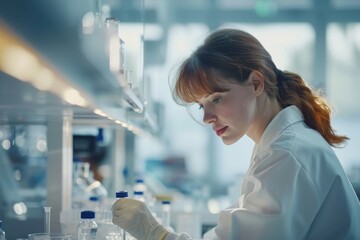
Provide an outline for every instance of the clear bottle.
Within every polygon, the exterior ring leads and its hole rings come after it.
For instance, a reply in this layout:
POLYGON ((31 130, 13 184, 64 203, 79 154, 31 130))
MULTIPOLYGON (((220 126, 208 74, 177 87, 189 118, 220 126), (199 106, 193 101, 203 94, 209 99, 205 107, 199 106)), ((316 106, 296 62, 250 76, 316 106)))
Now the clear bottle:
POLYGON ((146 194, 147 188, 143 179, 141 178, 137 178, 136 180, 135 178, 134 191, 141 191, 145 193, 143 194, 146 194))
POLYGON ((88 208, 86 209, 90 209, 96 212, 100 211, 100 202, 98 197, 96 196, 90 196, 88 202, 88 208))
POLYGON ((93 211, 82 211, 81 214, 81 220, 79 224, 78 225, 78 240, 96 240, 96 238, 98 227, 94 219, 95 219, 95 212, 93 211))
POLYGON ((143 178, 136 178, 135 181, 133 188, 134 194, 135 196, 135 192, 142 192, 143 194, 144 202, 148 203, 150 198, 151 198, 151 195, 147 188, 147 187, 143 178))
POLYGON ((164 227, 170 231, 174 232, 174 230, 171 226, 171 202, 167 200, 164 200, 160 203, 162 203, 161 208, 161 221, 164 227))
POLYGON ((2 222, 0 219, 0 240, 6 240, 6 235, 4 231, 2 229, 2 222))
POLYGON ((133 195, 134 193, 134 199, 144 202, 145 202, 145 198, 144 193, 143 191, 134 191, 133 195))

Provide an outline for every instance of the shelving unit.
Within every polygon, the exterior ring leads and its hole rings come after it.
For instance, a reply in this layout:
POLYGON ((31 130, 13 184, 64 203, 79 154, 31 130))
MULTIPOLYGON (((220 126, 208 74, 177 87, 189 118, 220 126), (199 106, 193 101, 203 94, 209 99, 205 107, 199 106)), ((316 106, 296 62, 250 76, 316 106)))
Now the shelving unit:
MULTIPOLYGON (((13 0, 1 3, 0 10, 0 125, 17 124, 39 124, 47 127, 48 174, 47 185, 47 204, 52 207, 52 231, 60 231, 59 212, 70 207, 72 178, 72 130, 75 125, 110 126, 117 130, 115 141, 119 146, 111 154, 117 161, 125 162, 124 150, 125 152, 124 132, 129 131, 136 135, 147 134, 156 135, 157 127, 152 114, 145 106, 142 70, 143 66, 143 60, 141 55, 143 32, 131 33, 137 39, 127 46, 126 57, 131 60, 126 65, 127 70, 132 71, 134 77, 132 86, 120 78, 120 73, 110 71, 109 63, 107 30, 105 24, 99 29, 90 34, 83 33, 84 21, 86 16, 94 12, 94 4, 102 4, 99 0, 90 1, 86 0, 75 1, 69 0, 55 1, 39 0, 27 1, 13 0), (133 42, 139 42, 135 46, 133 42)), ((101 20, 103 22, 105 17, 120 17, 111 15, 111 10, 120 7, 116 1, 104 1, 105 13, 101 20)), ((143 6, 139 3, 138 16, 142 16, 143 6)), ((119 34, 126 38, 127 32, 123 31, 119 34)), ((119 166, 114 160, 114 167, 119 166)))
MULTIPOLYGON (((2 3, 0 30, 2 46, 0 52, 3 59, 1 67, 2 72, 14 78, 25 82, 35 87, 34 95, 38 89, 42 93, 47 92, 59 98, 53 101, 51 106, 47 106, 46 100, 42 107, 71 109, 74 121, 82 123, 87 119, 107 121, 117 123, 121 122, 142 130, 153 132, 153 124, 147 124, 149 113, 145 114, 145 107, 141 97, 128 85, 120 84, 117 74, 109 70, 109 57, 106 53, 107 42, 105 25, 102 26, 102 31, 91 34, 82 34, 82 23, 84 16, 93 10, 91 1, 55 1, 51 2, 39 0, 29 2, 17 1, 2 3), (35 68, 42 68, 45 73, 35 72, 35 68), (11 63, 3 61, 10 61, 16 59, 11 63), (142 117, 142 121, 137 120, 142 117)), ((142 59, 138 59, 136 63, 132 62, 127 68, 133 72, 137 72, 142 67, 142 59)), ((17 107, 27 106, 27 102, 16 102, 17 107)), ((136 76, 136 82, 143 81, 142 76, 136 76)), ((1 105, 3 109, 13 103, 9 102, 1 105)), ((19 114, 18 110, 14 112, 6 112, 10 115, 19 114)), ((126 31, 120 34, 127 35, 126 31)), ((140 32, 138 38, 142 37, 140 32)))

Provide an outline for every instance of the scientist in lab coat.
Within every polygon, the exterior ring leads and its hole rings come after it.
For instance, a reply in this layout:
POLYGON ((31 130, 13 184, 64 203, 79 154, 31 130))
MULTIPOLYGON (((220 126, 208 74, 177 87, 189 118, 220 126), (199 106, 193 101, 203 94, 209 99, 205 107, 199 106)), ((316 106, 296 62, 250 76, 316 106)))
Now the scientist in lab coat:
MULTIPOLYGON (((232 144, 247 134, 255 143, 251 161, 241 191, 241 196, 235 204, 220 213, 216 227, 204 235, 204 239, 244 240, 259 239, 289 240, 300 239, 353 240, 360 239, 360 208, 359 201, 332 147, 341 147, 349 138, 336 134, 330 123, 331 110, 324 98, 310 88, 298 74, 287 71, 278 70, 271 57, 258 40, 248 33, 234 29, 219 29, 208 36, 203 44, 187 59, 183 63, 178 70, 173 92, 176 101, 181 104, 198 104, 203 113, 203 122, 211 126, 215 134, 220 137, 225 144, 232 144)), ((154 219, 144 203, 131 199, 120 199, 113 204, 113 222, 121 227, 138 239, 156 240, 191 239, 186 233, 170 233, 154 219)))

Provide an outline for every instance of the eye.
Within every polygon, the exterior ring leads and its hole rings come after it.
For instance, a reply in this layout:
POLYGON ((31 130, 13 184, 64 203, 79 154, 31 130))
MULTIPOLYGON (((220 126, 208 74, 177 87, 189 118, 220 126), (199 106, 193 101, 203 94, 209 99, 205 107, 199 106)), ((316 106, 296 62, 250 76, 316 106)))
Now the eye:
POLYGON ((217 97, 215 97, 212 101, 213 104, 217 104, 221 101, 221 97, 219 96, 217 97))

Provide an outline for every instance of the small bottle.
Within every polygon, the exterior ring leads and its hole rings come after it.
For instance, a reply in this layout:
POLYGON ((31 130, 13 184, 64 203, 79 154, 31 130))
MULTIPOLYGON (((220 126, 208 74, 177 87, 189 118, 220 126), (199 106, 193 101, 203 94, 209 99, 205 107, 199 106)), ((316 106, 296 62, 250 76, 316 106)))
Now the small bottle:
POLYGON ((81 221, 78 225, 78 240, 96 240, 96 238, 98 227, 94 219, 95 219, 95 212, 93 211, 82 211, 81 214, 81 221))
POLYGON ((171 202, 167 200, 163 200, 165 201, 162 201, 161 214, 161 221, 164 227, 169 230, 173 232, 174 230, 171 226, 171 202))
POLYGON ((143 179, 141 178, 137 178, 135 181, 134 187, 134 191, 140 191, 144 192, 144 194, 146 193, 147 189, 147 188, 143 179))
POLYGON ((134 191, 134 199, 144 202, 145 202, 144 192, 142 191, 134 191))
POLYGON ((144 202, 148 202, 148 200, 151 196, 150 192, 148 191, 147 187, 143 178, 137 178, 136 180, 135 178, 135 183, 133 187, 134 194, 135 196, 135 192, 142 192, 143 194, 144 202))
POLYGON ((88 202, 88 209, 90 209, 96 212, 99 211, 100 211, 100 202, 98 197, 96 196, 90 196, 88 202))
POLYGON ((0 219, 0 240, 6 240, 6 235, 4 231, 2 229, 2 222, 0 219))

